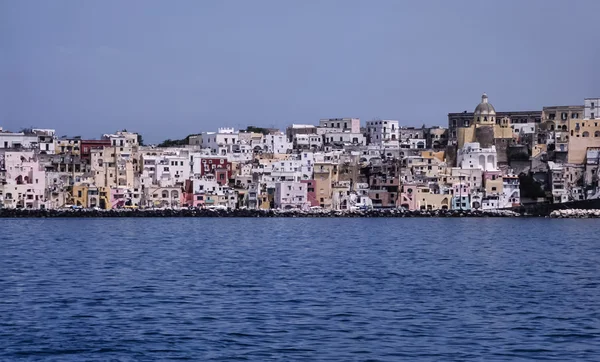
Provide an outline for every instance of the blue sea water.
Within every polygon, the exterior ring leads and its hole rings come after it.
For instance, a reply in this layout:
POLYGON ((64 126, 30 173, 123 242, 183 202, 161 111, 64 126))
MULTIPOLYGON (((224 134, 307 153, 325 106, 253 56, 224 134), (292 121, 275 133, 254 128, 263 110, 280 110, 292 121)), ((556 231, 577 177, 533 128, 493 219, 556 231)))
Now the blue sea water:
POLYGON ((492 361, 519 360, 600 361, 600 221, 594 220, 510 219, 121 219, 0 219, 0 361, 154 361, 181 360, 210 361, 492 361))

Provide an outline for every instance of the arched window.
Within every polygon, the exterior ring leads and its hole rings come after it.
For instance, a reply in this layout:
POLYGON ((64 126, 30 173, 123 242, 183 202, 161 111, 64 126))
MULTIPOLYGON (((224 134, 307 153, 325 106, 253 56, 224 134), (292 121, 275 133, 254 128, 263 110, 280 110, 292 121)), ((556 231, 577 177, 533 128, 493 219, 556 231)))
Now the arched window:
POLYGON ((480 117, 477 118, 477 123, 480 123, 480 117))
POLYGON ((174 190, 172 191, 171 192, 171 197, 172 199, 176 199, 180 196, 179 195, 178 191, 174 190))
POLYGON ((487 117, 484 117, 484 122, 487 122, 487 117))
POLYGON ((550 127, 550 129, 551 131, 555 130, 555 127, 553 123, 550 127))
POLYGON ((480 155, 479 158, 479 166, 484 170, 486 170, 485 157, 484 155, 480 155))
POLYGON ((165 199, 169 197, 169 195, 168 191, 164 190, 166 191, 162 191, 162 198, 166 198, 165 199))
POLYGON ((585 131, 582 133, 582 137, 589 137, 589 132, 585 131))
POLYGON ((490 155, 488 155, 487 158, 487 168, 490 170, 494 169, 494 166, 495 160, 494 156, 490 155))
POLYGON ((562 131, 567 131, 567 126, 565 125, 562 126, 562 131))
POLYGON ((596 131, 594 134, 594 137, 600 137, 600 131, 596 131))

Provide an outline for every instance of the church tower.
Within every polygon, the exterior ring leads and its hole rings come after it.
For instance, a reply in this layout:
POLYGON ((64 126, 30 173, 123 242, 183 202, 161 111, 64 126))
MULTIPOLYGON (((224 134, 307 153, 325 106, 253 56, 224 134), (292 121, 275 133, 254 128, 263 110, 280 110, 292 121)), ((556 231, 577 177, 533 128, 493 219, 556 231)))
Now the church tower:
POLYGON ((488 103, 488 97, 486 93, 483 93, 481 103, 476 106, 474 113, 474 118, 473 123, 477 125, 494 125, 496 120, 496 113, 495 109, 492 104, 488 103))

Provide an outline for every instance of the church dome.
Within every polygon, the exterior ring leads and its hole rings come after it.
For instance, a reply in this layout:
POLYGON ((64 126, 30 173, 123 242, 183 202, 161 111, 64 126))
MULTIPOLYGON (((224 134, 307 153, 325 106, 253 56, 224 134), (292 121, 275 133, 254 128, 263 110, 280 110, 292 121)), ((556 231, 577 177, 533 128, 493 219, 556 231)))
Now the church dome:
POLYGON ((477 116, 481 115, 482 116, 495 116, 496 114, 495 108, 494 108, 492 104, 488 103, 488 97, 486 93, 485 92, 482 96, 482 100, 481 102, 476 108, 473 115, 477 116))

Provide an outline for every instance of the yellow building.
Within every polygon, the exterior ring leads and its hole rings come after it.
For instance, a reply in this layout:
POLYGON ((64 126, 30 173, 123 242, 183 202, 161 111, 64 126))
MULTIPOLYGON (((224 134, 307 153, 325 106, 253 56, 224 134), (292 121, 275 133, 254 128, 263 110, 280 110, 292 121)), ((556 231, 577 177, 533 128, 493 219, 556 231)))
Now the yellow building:
POLYGON ((585 120, 577 119, 571 119, 569 122, 569 127, 570 133, 568 141, 568 163, 573 164, 584 164, 588 147, 600 147, 600 119, 585 120))
POLYGON ((416 192, 416 210, 430 210, 449 209, 452 195, 448 194, 433 194, 428 187, 417 187, 416 192))
POLYGON ((421 151, 421 157, 425 159, 436 159, 440 162, 444 162, 445 158, 445 151, 421 151))
POLYGON ((260 193, 257 197, 257 202, 259 210, 260 209, 266 210, 270 209, 270 201, 269 196, 265 191, 264 193, 260 193))
POLYGON ((102 208, 103 209, 110 209, 112 208, 111 197, 111 191, 110 187, 99 187, 97 188, 98 198, 98 207, 102 208))
POLYGON ((503 179, 502 175, 498 172, 499 173, 487 173, 484 185, 485 189, 486 195, 501 194, 503 193, 503 179))
POLYGON ((70 153, 73 155, 80 155, 80 139, 77 138, 73 139, 55 139, 55 153, 58 154, 70 153))
POLYGON ((88 207, 88 186, 83 184, 79 184, 81 185, 75 185, 72 187, 73 205, 78 206, 84 207, 88 207))
POLYGON ((541 153, 546 152, 547 150, 547 145, 545 144, 535 144, 532 150, 532 157, 535 157, 541 153))
POLYGON ((332 184, 338 181, 337 165, 329 162, 324 162, 322 163, 315 163, 314 167, 315 191, 317 200, 322 208, 331 208, 332 204, 332 184))
POLYGON ((130 188, 134 187, 134 159, 127 154, 121 153, 119 147, 106 147, 103 149, 95 149, 91 151, 91 160, 90 165, 92 173, 94 177, 94 184, 100 187, 125 187, 130 188))

